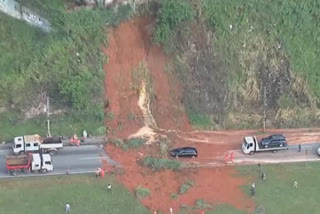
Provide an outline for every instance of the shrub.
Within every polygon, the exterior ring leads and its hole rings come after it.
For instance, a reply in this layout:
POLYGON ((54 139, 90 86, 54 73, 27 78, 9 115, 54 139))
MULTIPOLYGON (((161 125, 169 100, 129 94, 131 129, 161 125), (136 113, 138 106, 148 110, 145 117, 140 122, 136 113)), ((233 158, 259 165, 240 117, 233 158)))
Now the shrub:
POLYGON ((213 206, 202 199, 198 199, 197 201, 196 199, 195 206, 194 208, 197 209, 205 209, 210 208, 213 206))
POLYGON ((110 142, 111 143, 117 147, 122 149, 124 150, 128 150, 129 148, 129 147, 126 143, 122 142, 124 141, 120 139, 111 139, 110 142))
POLYGON ((181 0, 164 0, 161 4, 157 16, 157 23, 155 32, 154 37, 156 43, 162 44, 166 44, 169 40, 176 26, 185 21, 190 20, 193 16, 193 12, 192 7, 189 1, 181 0))
POLYGON ((128 146, 130 148, 138 148, 142 146, 146 141, 145 139, 141 138, 132 138, 130 139, 125 142, 128 146))
POLYGON ((165 139, 161 139, 159 142, 160 155, 163 159, 164 158, 167 156, 168 152, 168 146, 165 139))
POLYGON ((194 186, 194 182, 192 181, 187 181, 187 182, 181 185, 179 189, 179 194, 183 194, 187 192, 190 188, 194 186))
POLYGON ((142 199, 146 197, 150 196, 151 193, 150 190, 139 185, 139 186, 135 188, 135 194, 138 199, 142 199))
POLYGON ((182 165, 182 163, 178 161, 174 160, 162 159, 150 157, 147 157, 143 159, 143 166, 149 167, 155 170, 166 169, 177 170, 181 169, 182 165))

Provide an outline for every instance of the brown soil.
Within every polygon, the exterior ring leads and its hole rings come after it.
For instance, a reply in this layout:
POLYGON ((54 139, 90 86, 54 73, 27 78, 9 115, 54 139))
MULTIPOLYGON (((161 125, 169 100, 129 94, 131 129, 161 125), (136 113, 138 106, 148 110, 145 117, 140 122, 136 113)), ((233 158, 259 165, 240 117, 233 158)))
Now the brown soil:
MULTIPOLYGON (((140 17, 124 23, 109 32, 109 47, 103 51, 110 61, 104 66, 106 72, 105 87, 105 93, 109 104, 106 110, 106 124, 109 129, 109 138, 125 138, 144 131, 149 132, 155 131, 160 136, 168 136, 169 149, 178 146, 196 146, 200 156, 195 160, 189 160, 189 162, 209 163, 213 160, 223 162, 222 155, 230 150, 239 149, 243 138, 249 135, 258 135, 259 138, 264 136, 253 130, 211 131, 192 131, 190 124, 181 104, 182 90, 175 78, 164 70, 170 61, 164 54, 162 49, 151 44, 150 39, 153 21, 151 18, 140 17), (142 92, 132 85, 138 84, 133 81, 132 75, 142 62, 148 68, 152 78, 152 94, 150 106, 152 115, 146 114, 150 104, 145 102, 144 109, 137 105, 142 92), (151 126, 145 122, 155 120, 156 124, 151 126), (128 115, 135 115, 135 119, 129 119, 128 115), (153 117, 146 121, 144 117, 153 117)), ((211 168, 194 168, 177 172, 167 170, 155 172, 141 166, 136 162, 143 156, 149 155, 158 156, 158 147, 156 143, 150 143, 139 150, 123 151, 110 145, 105 148, 109 155, 124 167, 124 172, 117 175, 118 179, 129 189, 134 193, 134 189, 140 185, 147 188, 151 191, 151 196, 143 199, 142 203, 152 210, 160 210, 167 212, 170 206, 176 209, 183 204, 192 206, 197 199, 202 199, 213 204, 220 203, 227 203, 239 209, 252 210, 254 206, 253 202, 240 190, 239 186, 248 184, 250 180, 235 176, 236 172, 233 167, 211 168), (195 181, 195 186, 176 200, 171 198, 171 194, 176 193, 181 185, 188 180, 195 181)), ((305 129, 297 129, 295 130, 268 130, 268 133, 284 133, 290 144, 296 144, 315 141, 320 141, 320 129, 309 130, 305 129)), ((103 162, 104 168, 109 171, 113 169, 103 162)))

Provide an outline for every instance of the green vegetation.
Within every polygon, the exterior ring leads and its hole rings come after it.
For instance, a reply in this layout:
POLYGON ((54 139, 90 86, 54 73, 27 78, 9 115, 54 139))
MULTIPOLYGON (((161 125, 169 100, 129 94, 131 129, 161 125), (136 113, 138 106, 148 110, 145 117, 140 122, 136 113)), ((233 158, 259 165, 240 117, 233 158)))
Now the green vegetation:
MULTIPOLYGON (((240 167, 238 169, 243 176, 251 176, 254 180, 256 184, 256 195, 253 199, 255 200, 257 206, 264 207, 267 213, 279 214, 286 213, 298 214, 303 213, 317 213, 318 200, 318 192, 317 187, 320 176, 320 167, 318 163, 300 163, 296 164, 274 165, 263 166, 261 170, 267 174, 267 179, 264 181, 261 180, 261 174, 256 166, 240 167), (298 181, 298 187, 296 190, 293 185, 294 181, 298 181)), ((245 193, 250 194, 250 185, 242 187, 245 193)))
POLYGON ((150 196, 151 193, 150 190, 139 185, 139 186, 135 188, 135 194, 138 199, 142 199, 146 197, 150 196))
POLYGON ((167 140, 165 139, 160 139, 159 142, 159 147, 160 155, 162 158, 166 158, 168 155, 168 147, 167 140))
POLYGON ((0 181, 0 188, 2 195, 0 202, 0 213, 13 214, 22 214, 26 213, 39 214, 45 213, 49 214, 64 213, 65 203, 69 202, 71 206, 71 213, 85 214, 90 213, 105 213, 107 210, 115 214, 121 214, 125 213, 136 214, 149 214, 148 210, 142 206, 130 192, 118 183, 109 175, 107 179, 97 180, 94 176, 86 175, 55 176, 30 178, 20 178, 0 181), (112 184, 112 192, 108 192, 106 187, 108 183, 112 184))
POLYGON ((132 138, 127 140, 117 139, 111 139, 110 142, 116 146, 126 151, 129 149, 140 148, 146 141, 145 139, 141 138, 132 138))
MULTIPOLYGON (((0 38, 2 42, 0 49, 1 56, 0 61, 0 108, 5 107, 9 110, 16 111, 20 116, 19 120, 24 120, 24 114, 28 112, 31 107, 37 107, 46 101, 41 97, 50 96, 52 112, 54 109, 68 111, 67 120, 71 123, 81 123, 81 129, 96 120, 94 127, 102 126, 104 118, 103 109, 103 81, 104 77, 103 64, 106 60, 100 48, 106 44, 106 24, 115 25, 131 16, 132 12, 129 6, 120 7, 117 13, 110 9, 96 9, 92 10, 82 9, 67 13, 65 3, 61 0, 26 0, 21 3, 48 19, 54 29, 49 33, 45 33, 38 29, 28 25, 24 22, 15 19, 0 13, 0 38)), ((42 127, 32 127, 35 132, 41 132, 42 127)))
POLYGON ((174 57, 174 65, 169 70, 179 77, 184 87, 184 102, 191 122, 195 128, 206 129, 243 128, 252 128, 261 127, 263 119, 263 110, 264 88, 266 88, 267 126, 272 127, 298 127, 315 126, 319 125, 320 87, 319 81, 320 75, 318 68, 320 64, 318 53, 320 31, 319 25, 320 1, 309 1, 289 0, 279 1, 275 0, 259 2, 255 0, 242 1, 231 0, 227 3, 222 0, 186 0, 184 1, 165 1, 161 4, 157 14, 157 25, 154 35, 157 41, 165 47, 174 57), (170 15, 174 21, 166 17, 170 15))
POLYGON ((182 163, 178 161, 174 160, 163 159, 151 157, 147 157, 145 158, 144 158, 142 163, 143 165, 143 166, 151 168, 155 170, 168 169, 174 170, 178 170, 181 169, 182 165, 182 163))
POLYGON ((186 182, 180 186, 179 190, 179 194, 183 194, 187 192, 190 188, 194 186, 194 182, 192 181, 188 181, 186 182))
POLYGON ((189 116, 189 120, 192 126, 196 128, 203 129, 209 129, 214 126, 212 119, 211 121, 210 116, 204 114, 192 112, 188 114, 189 116))
MULTIPOLYGON (((3 113, 0 113, 0 141, 4 141, 11 140, 15 136, 25 135, 30 134, 39 134, 42 136, 46 136, 47 130, 46 117, 43 116, 32 119, 26 120, 20 119, 24 116, 22 116, 16 112, 7 112, 3 113)), ((85 122, 81 120, 73 120, 71 115, 64 114, 60 116, 53 116, 50 118, 51 132, 53 135, 70 136, 74 133, 78 133, 78 136, 82 136, 82 131, 85 130, 90 134, 95 135, 105 135, 105 128, 102 123, 98 123, 95 119, 87 119, 85 122)))
POLYGON ((128 140, 124 143, 128 144, 129 148, 138 148, 145 144, 146 140, 147 139, 139 138, 132 138, 128 140))
POLYGON ((193 18, 194 15, 190 1, 184 0, 165 0, 160 3, 160 8, 157 14, 157 25, 154 36, 156 42, 160 44, 166 45, 172 38, 174 31, 175 28, 180 24, 193 18))

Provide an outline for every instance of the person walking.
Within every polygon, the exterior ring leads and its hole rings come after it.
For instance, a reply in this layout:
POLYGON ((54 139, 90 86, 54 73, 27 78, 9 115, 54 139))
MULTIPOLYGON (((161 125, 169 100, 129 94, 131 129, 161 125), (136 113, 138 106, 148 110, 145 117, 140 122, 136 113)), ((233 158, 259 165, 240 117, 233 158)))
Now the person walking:
POLYGON ((71 212, 71 207, 69 203, 67 202, 65 206, 65 209, 66 213, 67 213, 71 212))
POLYGON ((298 147, 298 151, 301 152, 301 144, 299 144, 298 147))
POLYGON ((294 188, 297 189, 298 187, 298 182, 295 180, 293 184, 294 188))

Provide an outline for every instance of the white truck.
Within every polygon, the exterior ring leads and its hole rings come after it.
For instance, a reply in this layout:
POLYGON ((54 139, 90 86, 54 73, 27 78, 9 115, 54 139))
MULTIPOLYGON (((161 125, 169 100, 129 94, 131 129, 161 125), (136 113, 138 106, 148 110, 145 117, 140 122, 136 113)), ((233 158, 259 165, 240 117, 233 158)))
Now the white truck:
POLYGON ((252 155, 254 152, 269 151, 276 152, 279 150, 283 150, 288 149, 288 147, 286 139, 283 135, 279 134, 276 134, 272 135, 268 136, 270 137, 262 138, 260 142, 255 136, 248 136, 244 138, 242 145, 242 149, 243 153, 252 155))
POLYGON ((8 171, 11 175, 17 175, 18 173, 22 173, 37 172, 46 173, 49 171, 53 171, 53 165, 50 154, 44 154, 34 153, 36 154, 20 155, 10 155, 6 156, 6 167, 8 171))
POLYGON ((24 154, 30 152, 37 152, 50 153, 51 155, 55 155, 59 149, 63 148, 62 138, 58 137, 48 137, 43 139, 39 136, 41 135, 34 134, 36 135, 28 135, 16 137, 15 136, 13 144, 12 146, 14 155, 15 154, 24 154))

